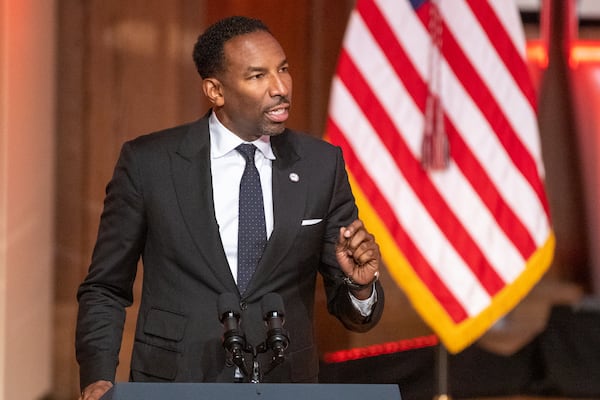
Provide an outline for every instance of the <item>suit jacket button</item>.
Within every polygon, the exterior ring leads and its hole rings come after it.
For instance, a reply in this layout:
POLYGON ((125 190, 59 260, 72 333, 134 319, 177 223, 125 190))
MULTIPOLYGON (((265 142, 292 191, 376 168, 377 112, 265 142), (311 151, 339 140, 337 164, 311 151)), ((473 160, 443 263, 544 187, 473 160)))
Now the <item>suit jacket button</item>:
POLYGON ((243 301, 240 304, 241 311, 242 310, 246 310, 247 308, 247 303, 243 301))

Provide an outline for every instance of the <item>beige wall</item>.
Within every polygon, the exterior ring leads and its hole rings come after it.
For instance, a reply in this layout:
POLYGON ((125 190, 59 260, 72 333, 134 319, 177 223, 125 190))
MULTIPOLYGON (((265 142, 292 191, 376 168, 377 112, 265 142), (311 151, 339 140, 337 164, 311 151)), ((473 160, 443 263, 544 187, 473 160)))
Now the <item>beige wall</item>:
POLYGON ((53 242, 54 154, 54 0, 0 0, 0 263, 0 399, 13 400, 39 399, 51 390, 52 274, 53 242))

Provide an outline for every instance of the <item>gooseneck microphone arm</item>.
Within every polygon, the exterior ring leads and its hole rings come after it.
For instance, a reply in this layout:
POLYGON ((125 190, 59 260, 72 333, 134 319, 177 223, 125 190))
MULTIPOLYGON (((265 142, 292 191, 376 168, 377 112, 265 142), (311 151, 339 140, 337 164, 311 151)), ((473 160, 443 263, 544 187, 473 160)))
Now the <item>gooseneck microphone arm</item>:
POLYGON ((218 299, 218 313, 220 322, 223 324, 224 331, 223 336, 223 347, 228 351, 228 356, 233 364, 237 366, 241 372, 246 378, 250 375, 245 363, 244 354, 247 350, 246 340, 244 335, 239 326, 241 312, 238 300, 236 295, 232 293, 222 293, 218 299))

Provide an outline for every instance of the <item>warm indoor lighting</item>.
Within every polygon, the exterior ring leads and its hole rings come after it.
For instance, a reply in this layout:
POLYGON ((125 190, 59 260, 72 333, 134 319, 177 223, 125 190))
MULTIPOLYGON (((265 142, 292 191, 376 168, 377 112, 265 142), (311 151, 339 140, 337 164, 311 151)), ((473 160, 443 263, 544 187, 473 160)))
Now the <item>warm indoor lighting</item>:
POLYGON ((571 48, 569 62, 571 68, 577 67, 581 63, 600 63, 600 41, 577 41, 571 48))
MULTIPOLYGON (((569 56, 569 65, 572 69, 576 67, 581 63, 600 63, 600 41, 575 41, 571 48, 569 56)), ((548 58, 547 51, 542 42, 538 40, 531 40, 527 42, 526 52, 527 58, 530 62, 535 63, 538 67, 543 69, 548 66, 548 58)))
POLYGON ((527 60, 534 63, 538 65, 539 68, 544 69, 548 66, 548 58, 547 51, 545 47, 541 41, 533 40, 527 41, 526 52, 527 60))

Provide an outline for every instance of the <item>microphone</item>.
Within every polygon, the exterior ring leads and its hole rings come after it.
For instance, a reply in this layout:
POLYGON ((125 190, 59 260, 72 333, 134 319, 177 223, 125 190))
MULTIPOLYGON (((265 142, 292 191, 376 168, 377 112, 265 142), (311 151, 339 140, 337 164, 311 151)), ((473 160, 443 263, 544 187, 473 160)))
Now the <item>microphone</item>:
POLYGON ((232 361, 246 377, 248 373, 243 354, 246 347, 246 342, 245 337, 239 327, 239 321, 241 312, 237 296, 232 293, 224 293, 219 296, 217 306, 219 319, 224 328, 223 341, 223 346, 229 353, 232 361))
POLYGON ((264 320, 268 327, 266 343, 267 348, 272 349, 273 355, 271 369, 282 362, 285 358, 284 353, 289 344, 289 339, 287 333, 283 327, 285 321, 284 306, 283 301, 280 295, 276 293, 269 293, 263 297, 261 304, 261 308, 264 320))

